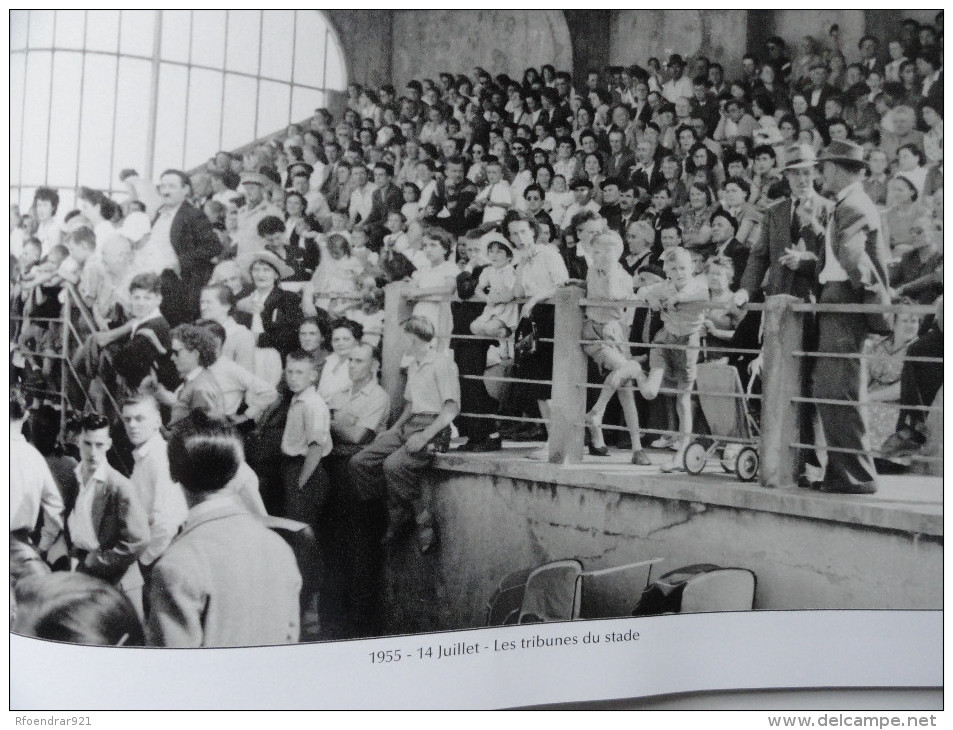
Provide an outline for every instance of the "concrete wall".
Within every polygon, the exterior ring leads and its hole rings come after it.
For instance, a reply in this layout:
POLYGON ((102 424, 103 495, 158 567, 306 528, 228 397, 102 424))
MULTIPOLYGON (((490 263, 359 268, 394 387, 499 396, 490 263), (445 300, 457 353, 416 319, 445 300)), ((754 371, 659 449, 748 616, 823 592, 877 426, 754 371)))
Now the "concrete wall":
MULTIPOLYGON (((488 474, 461 473, 456 470, 434 472, 433 501, 441 531, 441 545, 435 556, 419 557, 411 547, 395 556, 389 595, 397 631, 456 629, 483 625, 486 603, 500 579, 509 572, 561 558, 578 557, 588 570, 657 557, 666 558, 654 571, 655 576, 683 565, 704 562, 749 568, 758 575, 756 609, 866 608, 942 609, 942 531, 931 536, 913 531, 851 524, 866 508, 847 501, 816 500, 833 518, 817 519, 706 502, 700 497, 711 485, 695 488, 666 483, 667 498, 488 474)), ((744 499, 753 504, 783 495, 784 490, 753 489, 744 499)), ((728 487, 731 492, 746 489, 735 482, 728 487)), ((811 499, 793 489, 795 499, 811 499)))
POLYGON ((849 63, 859 57, 857 45, 861 37, 865 34, 867 25, 864 10, 781 10, 775 12, 775 27, 773 32, 782 37, 791 48, 796 48, 799 40, 805 35, 809 35, 826 47, 831 45, 828 30, 835 23, 840 26, 841 46, 849 63))
POLYGON ((648 58, 654 56, 665 62, 670 52, 688 56, 700 52, 713 60, 723 64, 729 77, 740 71, 740 58, 746 46, 747 22, 747 10, 618 10, 612 12, 610 43, 610 60, 611 64, 628 65, 635 63, 644 66, 648 58))
POLYGON ((338 38, 343 48, 347 66, 347 80, 377 86, 390 82, 390 64, 392 49, 391 19, 392 10, 324 10, 337 32, 338 38))
POLYGON ((428 10, 424 11, 393 11, 393 50, 392 71, 395 85, 403 85, 412 78, 435 77, 442 71, 470 74, 474 66, 482 66, 494 74, 503 72, 520 79, 525 68, 550 63, 563 70, 572 70, 572 52, 567 24, 563 12, 556 10, 428 10))

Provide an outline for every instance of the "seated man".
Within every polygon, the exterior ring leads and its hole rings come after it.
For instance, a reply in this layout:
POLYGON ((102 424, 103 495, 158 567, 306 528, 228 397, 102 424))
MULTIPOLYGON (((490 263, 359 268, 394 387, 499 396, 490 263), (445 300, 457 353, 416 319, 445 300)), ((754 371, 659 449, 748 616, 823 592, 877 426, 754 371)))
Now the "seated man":
POLYGON ((458 369, 449 353, 436 351, 432 344, 435 334, 433 323, 423 317, 411 316, 402 326, 408 338, 411 361, 408 368, 404 410, 393 426, 379 435, 373 443, 351 458, 349 465, 349 497, 361 502, 372 500, 386 500, 389 524, 385 542, 394 542, 417 527, 418 546, 425 554, 436 546, 436 532, 430 512, 420 504, 420 477, 430 464, 436 451, 446 450, 449 440, 449 427, 460 408, 460 390, 458 369))

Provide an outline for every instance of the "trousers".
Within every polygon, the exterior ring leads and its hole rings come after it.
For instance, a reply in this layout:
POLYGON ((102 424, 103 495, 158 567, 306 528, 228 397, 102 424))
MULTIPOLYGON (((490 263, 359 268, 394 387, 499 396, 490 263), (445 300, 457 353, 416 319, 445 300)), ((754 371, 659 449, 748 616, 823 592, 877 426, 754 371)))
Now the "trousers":
MULTIPOLYGON (((421 494, 420 477, 433 460, 433 452, 426 448, 418 452, 409 452, 404 445, 410 436, 427 428, 435 419, 435 414, 415 414, 401 428, 384 431, 370 444, 357 454, 351 457, 348 467, 351 484, 358 499, 362 501, 385 499, 390 517, 414 515, 421 511, 420 498, 421 494)), ((449 433, 447 428, 433 440, 445 440, 449 433)))
MULTIPOLYGON (((816 404, 828 446, 832 449, 849 449, 867 452, 862 455, 829 450, 827 467, 824 481, 833 484, 876 484, 877 474, 871 455, 865 410, 856 406, 816 404)), ((812 389, 814 398, 860 402, 862 389, 860 359, 837 357, 826 358, 821 355, 815 365, 812 389)), ((859 354, 869 331, 864 314, 823 312, 818 315, 818 352, 836 354, 859 354)), ((822 296, 822 301, 845 301, 846 298, 829 298, 822 296)), ((827 284, 825 288, 838 286, 844 287, 850 284, 827 284)))

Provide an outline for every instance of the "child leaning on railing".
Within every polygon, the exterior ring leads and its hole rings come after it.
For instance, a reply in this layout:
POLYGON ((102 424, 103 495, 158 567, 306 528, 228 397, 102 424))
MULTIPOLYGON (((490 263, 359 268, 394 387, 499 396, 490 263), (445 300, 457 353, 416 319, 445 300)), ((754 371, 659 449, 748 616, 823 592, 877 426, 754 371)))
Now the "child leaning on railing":
MULTIPOLYGON (((633 445, 632 464, 649 465, 650 461, 641 448, 638 414, 633 392, 627 389, 619 390, 622 381, 613 375, 629 365, 628 329, 632 315, 621 300, 617 305, 587 306, 583 328, 584 351, 601 369, 609 374, 601 389, 597 402, 586 415, 591 437, 590 454, 600 456, 608 455, 602 430, 602 419, 607 406, 613 395, 617 392, 633 445)), ((586 277, 586 295, 591 299, 625 300, 631 298, 633 290, 633 280, 619 262, 623 251, 623 241, 616 232, 605 232, 595 236, 588 247, 593 260, 586 277)))
POLYGON ((676 410, 680 435, 675 455, 671 461, 662 466, 662 472, 684 471, 682 459, 691 438, 692 426, 692 412, 691 393, 696 378, 701 329, 704 321, 704 309, 700 304, 710 300, 705 278, 692 275, 693 265, 690 253, 685 248, 675 247, 665 251, 662 255, 667 280, 639 289, 635 299, 644 301, 653 309, 660 311, 663 326, 652 342, 665 347, 652 348, 649 357, 649 373, 646 374, 639 363, 631 360, 625 365, 613 371, 607 381, 609 387, 619 388, 626 381, 634 379, 646 400, 654 400, 662 386, 676 389, 676 410))

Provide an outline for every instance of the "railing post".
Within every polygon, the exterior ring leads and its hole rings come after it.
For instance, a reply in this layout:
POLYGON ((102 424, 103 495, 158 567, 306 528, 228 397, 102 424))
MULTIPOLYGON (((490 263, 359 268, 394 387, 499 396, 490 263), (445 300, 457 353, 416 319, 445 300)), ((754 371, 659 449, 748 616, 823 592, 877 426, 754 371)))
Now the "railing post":
POLYGON ((554 299, 555 310, 553 374, 552 396, 550 403, 551 415, 548 427, 549 462, 560 464, 581 463, 583 454, 584 434, 584 423, 586 408, 587 358, 580 344, 583 327, 583 310, 579 303, 584 296, 584 289, 577 286, 567 286, 557 290, 554 299))
POLYGON ((67 287, 62 288, 66 293, 61 311, 62 322, 61 343, 63 359, 60 363, 60 432, 61 438, 65 432, 67 418, 67 404, 68 368, 67 361, 70 356, 69 349, 69 324, 72 320, 71 306, 73 293, 72 287, 67 287))
POLYGON ((382 336, 382 361, 381 374, 382 386, 389 395, 391 402, 391 422, 399 415, 403 408, 403 395, 405 383, 405 376, 400 366, 405 350, 405 339, 402 335, 401 323, 411 314, 412 306, 403 296, 404 288, 403 282, 393 282, 385 286, 384 328, 382 336))
POLYGON ((803 347, 803 315, 791 309, 791 305, 801 300, 789 295, 767 296, 763 313, 762 378, 760 468, 760 482, 762 487, 782 487, 796 484, 799 459, 797 453, 789 444, 799 441, 801 404, 792 399, 802 397, 802 358, 791 354, 803 347))

